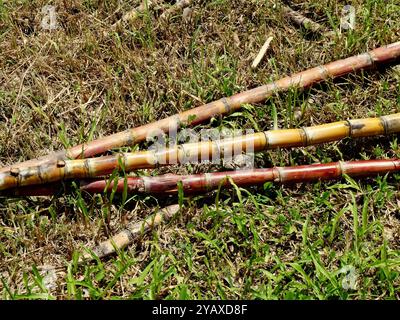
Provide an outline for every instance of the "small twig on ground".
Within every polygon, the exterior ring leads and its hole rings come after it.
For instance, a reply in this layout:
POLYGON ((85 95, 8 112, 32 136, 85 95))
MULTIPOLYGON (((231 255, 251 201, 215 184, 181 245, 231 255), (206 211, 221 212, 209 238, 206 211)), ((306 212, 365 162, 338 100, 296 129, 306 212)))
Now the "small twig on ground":
MULTIPOLYGON (((176 203, 175 205, 171 205, 160 210, 153 215, 139 222, 133 224, 120 232, 111 238, 103 242, 91 251, 100 259, 110 255, 117 251, 122 249, 131 244, 141 235, 150 231, 155 227, 167 222, 173 218, 180 208, 176 203)), ((81 258, 81 262, 90 261, 94 259, 91 253, 85 252, 81 258)))
POLYGON ((167 9, 160 17, 162 19, 163 19, 167 20, 171 15, 176 13, 192 4, 192 0, 177 0, 176 4, 167 9))
POLYGON ((260 50, 258 54, 254 60, 251 67, 254 69, 257 68, 257 67, 263 58, 267 51, 273 38, 271 35, 265 42, 261 49, 260 50))

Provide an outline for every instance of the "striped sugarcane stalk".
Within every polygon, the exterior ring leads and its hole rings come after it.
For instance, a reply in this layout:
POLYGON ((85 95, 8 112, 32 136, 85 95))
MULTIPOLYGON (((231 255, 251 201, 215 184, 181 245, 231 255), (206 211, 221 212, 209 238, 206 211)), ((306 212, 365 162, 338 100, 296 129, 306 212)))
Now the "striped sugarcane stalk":
POLYGON ((110 239, 103 242, 93 249, 91 253, 87 252, 83 253, 81 257, 80 262, 89 261, 93 259, 93 253, 99 258, 103 258, 111 254, 116 252, 116 248, 118 250, 122 249, 131 244, 143 234, 147 233, 155 227, 156 227, 171 220, 178 212, 180 208, 176 203, 175 205, 171 205, 160 210, 153 215, 148 217, 142 221, 133 224, 129 226, 114 236, 110 239))
MULTIPOLYGON (((106 179, 84 180, 80 182, 80 190, 90 193, 101 193, 105 191, 110 192, 122 193, 126 187, 128 194, 142 193, 155 194, 174 194, 178 192, 180 182, 183 192, 191 194, 205 192, 216 189, 221 186, 228 187, 233 183, 241 187, 256 185, 261 185, 267 182, 274 182, 284 184, 336 179, 346 175, 353 177, 361 177, 381 175, 400 171, 400 159, 392 159, 390 160, 371 160, 339 162, 286 167, 277 167, 262 169, 254 169, 186 175, 169 174, 151 177, 134 177, 120 178, 115 187, 114 182, 110 182, 106 179)), ((41 186, 38 188, 31 188, 25 187, 11 190, 7 190, 5 194, 11 196, 44 196, 53 195, 59 193, 63 190, 58 184, 53 186, 41 186)))
POLYGON ((279 147, 299 147, 335 141, 348 137, 354 138, 396 133, 400 132, 400 113, 375 118, 347 120, 297 129, 273 130, 219 140, 184 144, 158 150, 141 151, 133 153, 121 153, 103 157, 73 160, 60 160, 55 164, 48 164, 18 169, 12 169, 7 172, 0 173, 0 190, 4 190, 22 186, 43 184, 70 179, 82 179, 96 177, 108 174, 116 170, 131 171, 137 169, 152 168, 162 165, 179 164, 204 160, 213 160, 224 157, 229 158, 242 152, 251 151, 257 152, 266 149, 273 149, 279 147))
POLYGON ((11 168, 16 169, 31 166, 45 165, 53 164, 59 160, 85 158, 101 154, 109 150, 127 145, 131 146, 144 140, 153 133, 160 130, 166 132, 175 128, 177 129, 182 125, 195 125, 204 122, 217 115, 225 115, 237 110, 244 104, 261 102, 265 100, 276 92, 284 91, 292 87, 297 87, 304 88, 326 79, 338 77, 354 71, 370 67, 376 64, 390 61, 400 57, 400 41, 383 47, 378 48, 363 54, 336 61, 309 69, 256 88, 191 109, 155 122, 121 132, 83 144, 39 158, 16 164, 8 167, 0 168, 0 172, 8 172, 11 168))

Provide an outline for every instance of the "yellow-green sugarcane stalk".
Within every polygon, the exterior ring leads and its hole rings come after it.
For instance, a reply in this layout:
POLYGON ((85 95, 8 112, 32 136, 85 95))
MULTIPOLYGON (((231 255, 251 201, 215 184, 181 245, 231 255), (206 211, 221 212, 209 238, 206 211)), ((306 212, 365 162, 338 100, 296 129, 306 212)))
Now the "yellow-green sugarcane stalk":
POLYGON ((331 62, 327 64, 314 67, 255 88, 212 102, 197 107, 163 119, 158 121, 120 132, 70 148, 66 150, 59 151, 43 157, 15 164, 11 166, 0 168, 0 173, 9 171, 11 167, 15 169, 40 165, 53 164, 58 160, 86 158, 101 154, 111 149, 129 145, 130 146, 143 141, 153 133, 160 130, 166 132, 174 128, 178 128, 184 125, 195 125, 206 121, 215 116, 229 114, 241 108, 242 105, 249 103, 258 103, 264 101, 275 93, 285 91, 292 87, 305 88, 324 80, 338 77, 358 70, 367 68, 379 63, 395 60, 400 57, 400 41, 378 48, 362 54, 331 62))
POLYGON ((105 257, 122 249, 131 244, 143 234, 144 234, 156 227, 171 220, 179 211, 180 207, 178 204, 174 204, 161 209, 154 214, 141 221, 129 225, 111 238, 101 243, 90 251, 93 252, 84 252, 81 258, 81 262, 93 260, 93 253, 99 258, 105 257))
POLYGON ((111 173, 116 169, 120 170, 131 171, 136 169, 153 168, 161 165, 178 164, 203 160, 213 160, 224 157, 229 158, 242 152, 256 152, 266 149, 273 149, 279 147, 299 147, 335 141, 348 137, 354 138, 388 134, 400 132, 400 113, 375 118, 353 119, 297 129, 273 130, 219 140, 184 144, 158 150, 150 150, 131 153, 121 153, 103 157, 73 160, 60 160, 55 163, 46 163, 38 166, 9 169, 9 171, 0 173, 0 190, 4 190, 23 186, 43 184, 69 179, 77 179, 97 177, 111 173))

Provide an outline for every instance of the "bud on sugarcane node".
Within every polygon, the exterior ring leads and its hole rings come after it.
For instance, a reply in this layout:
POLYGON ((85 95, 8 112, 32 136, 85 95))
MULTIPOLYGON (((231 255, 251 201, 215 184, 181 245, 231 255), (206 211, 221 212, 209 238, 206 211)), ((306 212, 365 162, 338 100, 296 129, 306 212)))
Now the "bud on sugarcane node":
MULTIPOLYGON (((144 141, 150 132, 156 128, 167 132, 172 124, 178 124, 195 125, 207 121, 212 117, 218 115, 226 115, 241 108, 242 105, 250 103, 258 103, 264 101, 273 94, 277 92, 285 91, 294 86, 304 88, 329 78, 335 78, 362 69, 371 67, 375 64, 393 61, 400 56, 400 41, 375 49, 363 54, 332 62, 325 65, 309 69, 256 88, 191 109, 178 114, 155 122, 121 132, 80 145, 71 148, 65 151, 60 151, 38 159, 35 159, 13 165, 14 168, 20 168, 30 166, 35 166, 56 161, 57 160, 70 158, 72 159, 85 158, 101 154, 109 150, 144 141)), ((8 172, 11 166, 0 168, 0 172, 8 172)))

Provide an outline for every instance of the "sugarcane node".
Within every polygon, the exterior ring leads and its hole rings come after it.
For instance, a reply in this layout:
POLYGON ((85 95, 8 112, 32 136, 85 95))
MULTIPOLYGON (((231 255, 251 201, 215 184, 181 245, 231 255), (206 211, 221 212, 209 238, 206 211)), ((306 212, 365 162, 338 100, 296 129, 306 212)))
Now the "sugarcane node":
POLYGON ((142 183, 140 189, 141 190, 143 190, 143 192, 147 193, 151 192, 152 189, 151 178, 147 177, 142 177, 141 179, 142 183))
POLYGON ((394 166, 395 170, 400 170, 400 160, 393 160, 392 162, 394 166))
POLYGON ((179 115, 178 114, 171 117, 172 120, 169 123, 169 130, 172 131, 178 130, 183 124, 183 123, 179 115))
POLYGON ((268 150, 270 146, 268 135, 268 131, 263 131, 265 141, 264 150, 268 150))
POLYGON ((284 177, 285 179, 284 171, 285 169, 281 167, 276 167, 274 168, 276 171, 277 176, 274 180, 274 182, 281 183, 281 184, 285 182, 285 181, 284 177))
POLYGON ((132 132, 128 132, 126 141, 126 145, 129 146, 134 146, 135 142, 135 136, 132 132))
POLYGON ((349 128, 349 137, 353 137, 353 126, 350 120, 346 119, 348 120, 345 120, 345 124, 344 125, 349 128))
POLYGON ((91 172, 91 167, 89 163, 90 160, 89 159, 85 159, 83 162, 84 172, 85 172, 87 176, 93 176, 89 173, 91 172))
POLYGON ((225 113, 230 114, 232 110, 232 106, 231 105, 228 101, 226 97, 222 98, 221 100, 224 105, 225 109, 225 113))
POLYGON ((20 170, 17 168, 11 168, 10 171, 11 176, 16 177, 18 177, 19 173, 20 175, 20 170))
POLYGON ((190 155, 190 150, 186 151, 184 147, 184 144, 180 145, 178 145, 176 146, 177 150, 177 162, 180 164, 185 164, 189 162, 191 160, 187 160, 190 155))
POLYGON ((58 168, 62 168, 66 166, 66 162, 63 160, 58 160, 56 164, 56 165, 58 168))
POLYGON ((217 153, 220 160, 222 160, 224 156, 224 151, 222 147, 221 149, 221 141, 219 140, 215 140, 214 142, 213 140, 213 145, 214 145, 217 151, 216 153, 217 153))
POLYGON ((377 60, 374 56, 374 54, 369 52, 364 53, 368 56, 370 66, 373 67, 375 64, 377 60))
POLYGON ((272 169, 271 167, 272 175, 272 181, 278 183, 280 183, 280 175, 278 170, 277 167, 273 167, 272 169))
POLYGON ((384 134, 387 135, 389 132, 388 123, 384 117, 380 117, 380 120, 383 126, 384 130, 384 134))
POLYGON ((340 175, 343 176, 345 173, 346 175, 346 163, 342 161, 338 161, 337 164, 337 166, 339 170, 338 170, 340 175))
POLYGON ((363 128, 364 128, 367 126, 363 123, 359 123, 353 122, 347 119, 346 124, 349 128, 349 136, 351 137, 358 136, 363 128))
MULTIPOLYGON (((210 176, 210 173, 206 172, 204 175, 204 181, 205 187, 207 191, 211 191, 212 187, 212 176, 210 176)), ((190 185, 189 186, 190 188, 190 185)))

